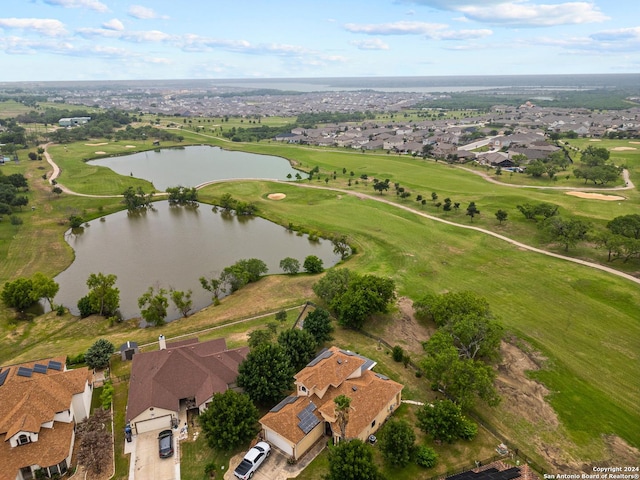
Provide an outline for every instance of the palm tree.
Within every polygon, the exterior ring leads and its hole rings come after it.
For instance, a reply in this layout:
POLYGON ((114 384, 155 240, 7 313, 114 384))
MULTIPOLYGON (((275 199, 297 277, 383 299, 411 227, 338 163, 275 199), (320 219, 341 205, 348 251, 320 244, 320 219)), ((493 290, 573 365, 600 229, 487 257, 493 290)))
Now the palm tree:
POLYGON ((334 398, 335 407, 336 421, 340 428, 341 437, 341 441, 346 440, 346 428, 349 421, 349 414, 351 399, 345 395, 340 395, 334 398))

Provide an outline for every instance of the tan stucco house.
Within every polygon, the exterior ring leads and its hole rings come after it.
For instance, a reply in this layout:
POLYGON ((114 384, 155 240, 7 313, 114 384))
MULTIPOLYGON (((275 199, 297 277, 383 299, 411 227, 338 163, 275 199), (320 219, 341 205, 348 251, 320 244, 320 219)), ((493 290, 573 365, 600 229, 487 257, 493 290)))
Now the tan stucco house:
POLYGON ((239 364, 247 357, 248 347, 227 350, 225 339, 216 339, 200 343, 197 338, 171 343, 165 341, 164 336, 159 337, 159 350, 133 354, 126 418, 135 434, 171 427, 176 422, 181 408, 198 408, 200 412, 205 410, 214 393, 222 393, 231 388, 235 388, 239 364))
POLYGON ((92 373, 86 368, 67 370, 65 364, 66 358, 62 356, 0 368, 0 436, 2 440, 0 447, 0 480, 29 480, 36 477, 36 471, 40 470, 47 477, 66 472, 70 465, 75 438, 75 424, 87 418, 90 412, 92 389, 92 373))
POLYGON ((332 347, 323 351, 294 377, 296 389, 295 395, 286 398, 260 419, 264 439, 292 458, 298 459, 325 435, 332 436, 336 442, 340 437, 340 429, 336 421, 334 398, 344 394, 352 400, 346 432, 346 439, 358 438, 364 441, 377 430, 400 404, 403 385, 372 371, 376 363, 360 355, 336 347, 332 347))

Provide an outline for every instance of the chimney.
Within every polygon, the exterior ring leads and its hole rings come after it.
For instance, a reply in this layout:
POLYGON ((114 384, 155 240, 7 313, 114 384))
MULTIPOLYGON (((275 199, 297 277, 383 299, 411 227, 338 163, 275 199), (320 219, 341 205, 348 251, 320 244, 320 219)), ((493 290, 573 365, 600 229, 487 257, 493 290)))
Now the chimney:
POLYGON ((161 350, 165 350, 166 348, 166 341, 164 335, 160 335, 158 340, 159 342, 159 349, 161 350))

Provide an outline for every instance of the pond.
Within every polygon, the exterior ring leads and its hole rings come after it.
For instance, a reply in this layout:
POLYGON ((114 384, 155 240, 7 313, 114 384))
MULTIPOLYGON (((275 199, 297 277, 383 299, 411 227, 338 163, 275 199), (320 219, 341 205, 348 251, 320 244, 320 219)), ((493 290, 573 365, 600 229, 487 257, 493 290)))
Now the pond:
POLYGON ((194 187, 208 181, 241 178, 273 179, 286 180, 289 173, 293 179, 298 171, 292 168, 288 160, 281 157, 226 150, 216 147, 203 145, 161 149, 142 152, 129 155, 104 158, 90 161, 89 164, 107 167, 122 175, 145 179, 151 181, 156 189, 163 192, 166 188, 175 186, 194 187))
MULTIPOLYGON (((120 292, 120 313, 126 319, 140 316, 137 300, 150 286, 193 292, 194 312, 211 304, 211 294, 203 289, 198 281, 200 277, 217 277, 223 269, 241 259, 258 258, 266 263, 270 274, 283 273, 278 264, 285 257, 297 258, 301 266, 306 256, 315 255, 323 260, 325 268, 335 265, 341 260, 333 251, 333 244, 328 240, 310 241, 307 236, 300 236, 276 224, 260 218, 242 218, 213 211, 211 206, 200 204, 199 208, 171 207, 167 201, 154 202, 154 210, 132 215, 123 211, 92 221, 79 233, 67 232, 66 239, 75 252, 75 260, 69 268, 55 278, 61 287, 54 303, 62 304, 78 315, 77 301, 89 292, 85 282, 91 273, 115 274, 120 292)), ((179 318, 179 314, 170 303, 171 309, 167 321, 179 318)))

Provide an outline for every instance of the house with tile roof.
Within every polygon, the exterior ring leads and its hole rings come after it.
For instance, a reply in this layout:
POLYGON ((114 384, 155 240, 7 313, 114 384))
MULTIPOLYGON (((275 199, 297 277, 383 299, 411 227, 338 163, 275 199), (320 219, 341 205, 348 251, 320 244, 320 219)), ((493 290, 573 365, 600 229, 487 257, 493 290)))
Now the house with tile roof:
POLYGON ((224 338, 201 342, 196 338, 168 344, 161 334, 159 341, 159 350, 134 354, 130 379, 126 419, 135 434, 171 427, 177 420, 180 409, 198 408, 200 412, 205 411, 214 393, 222 393, 231 388, 235 388, 239 365, 247 356, 249 349, 245 347, 228 350, 224 338))
POLYGON ((67 370, 65 366, 66 357, 62 356, 0 368, 0 436, 3 440, 0 446, 0 480, 29 480, 36 477, 36 471, 40 470, 47 477, 66 472, 70 465, 75 438, 75 424, 87 418, 90 412, 92 390, 92 373, 86 368, 67 370))
POLYGON ((333 437, 334 441, 339 441, 341 434, 336 415, 334 399, 341 394, 351 398, 349 418, 346 428, 346 439, 358 438, 365 441, 376 431, 401 403, 401 392, 404 386, 372 371, 377 362, 347 350, 332 347, 324 350, 295 376, 296 393, 286 398, 260 419, 264 439, 292 458, 299 459, 319 440, 324 436, 333 437))

